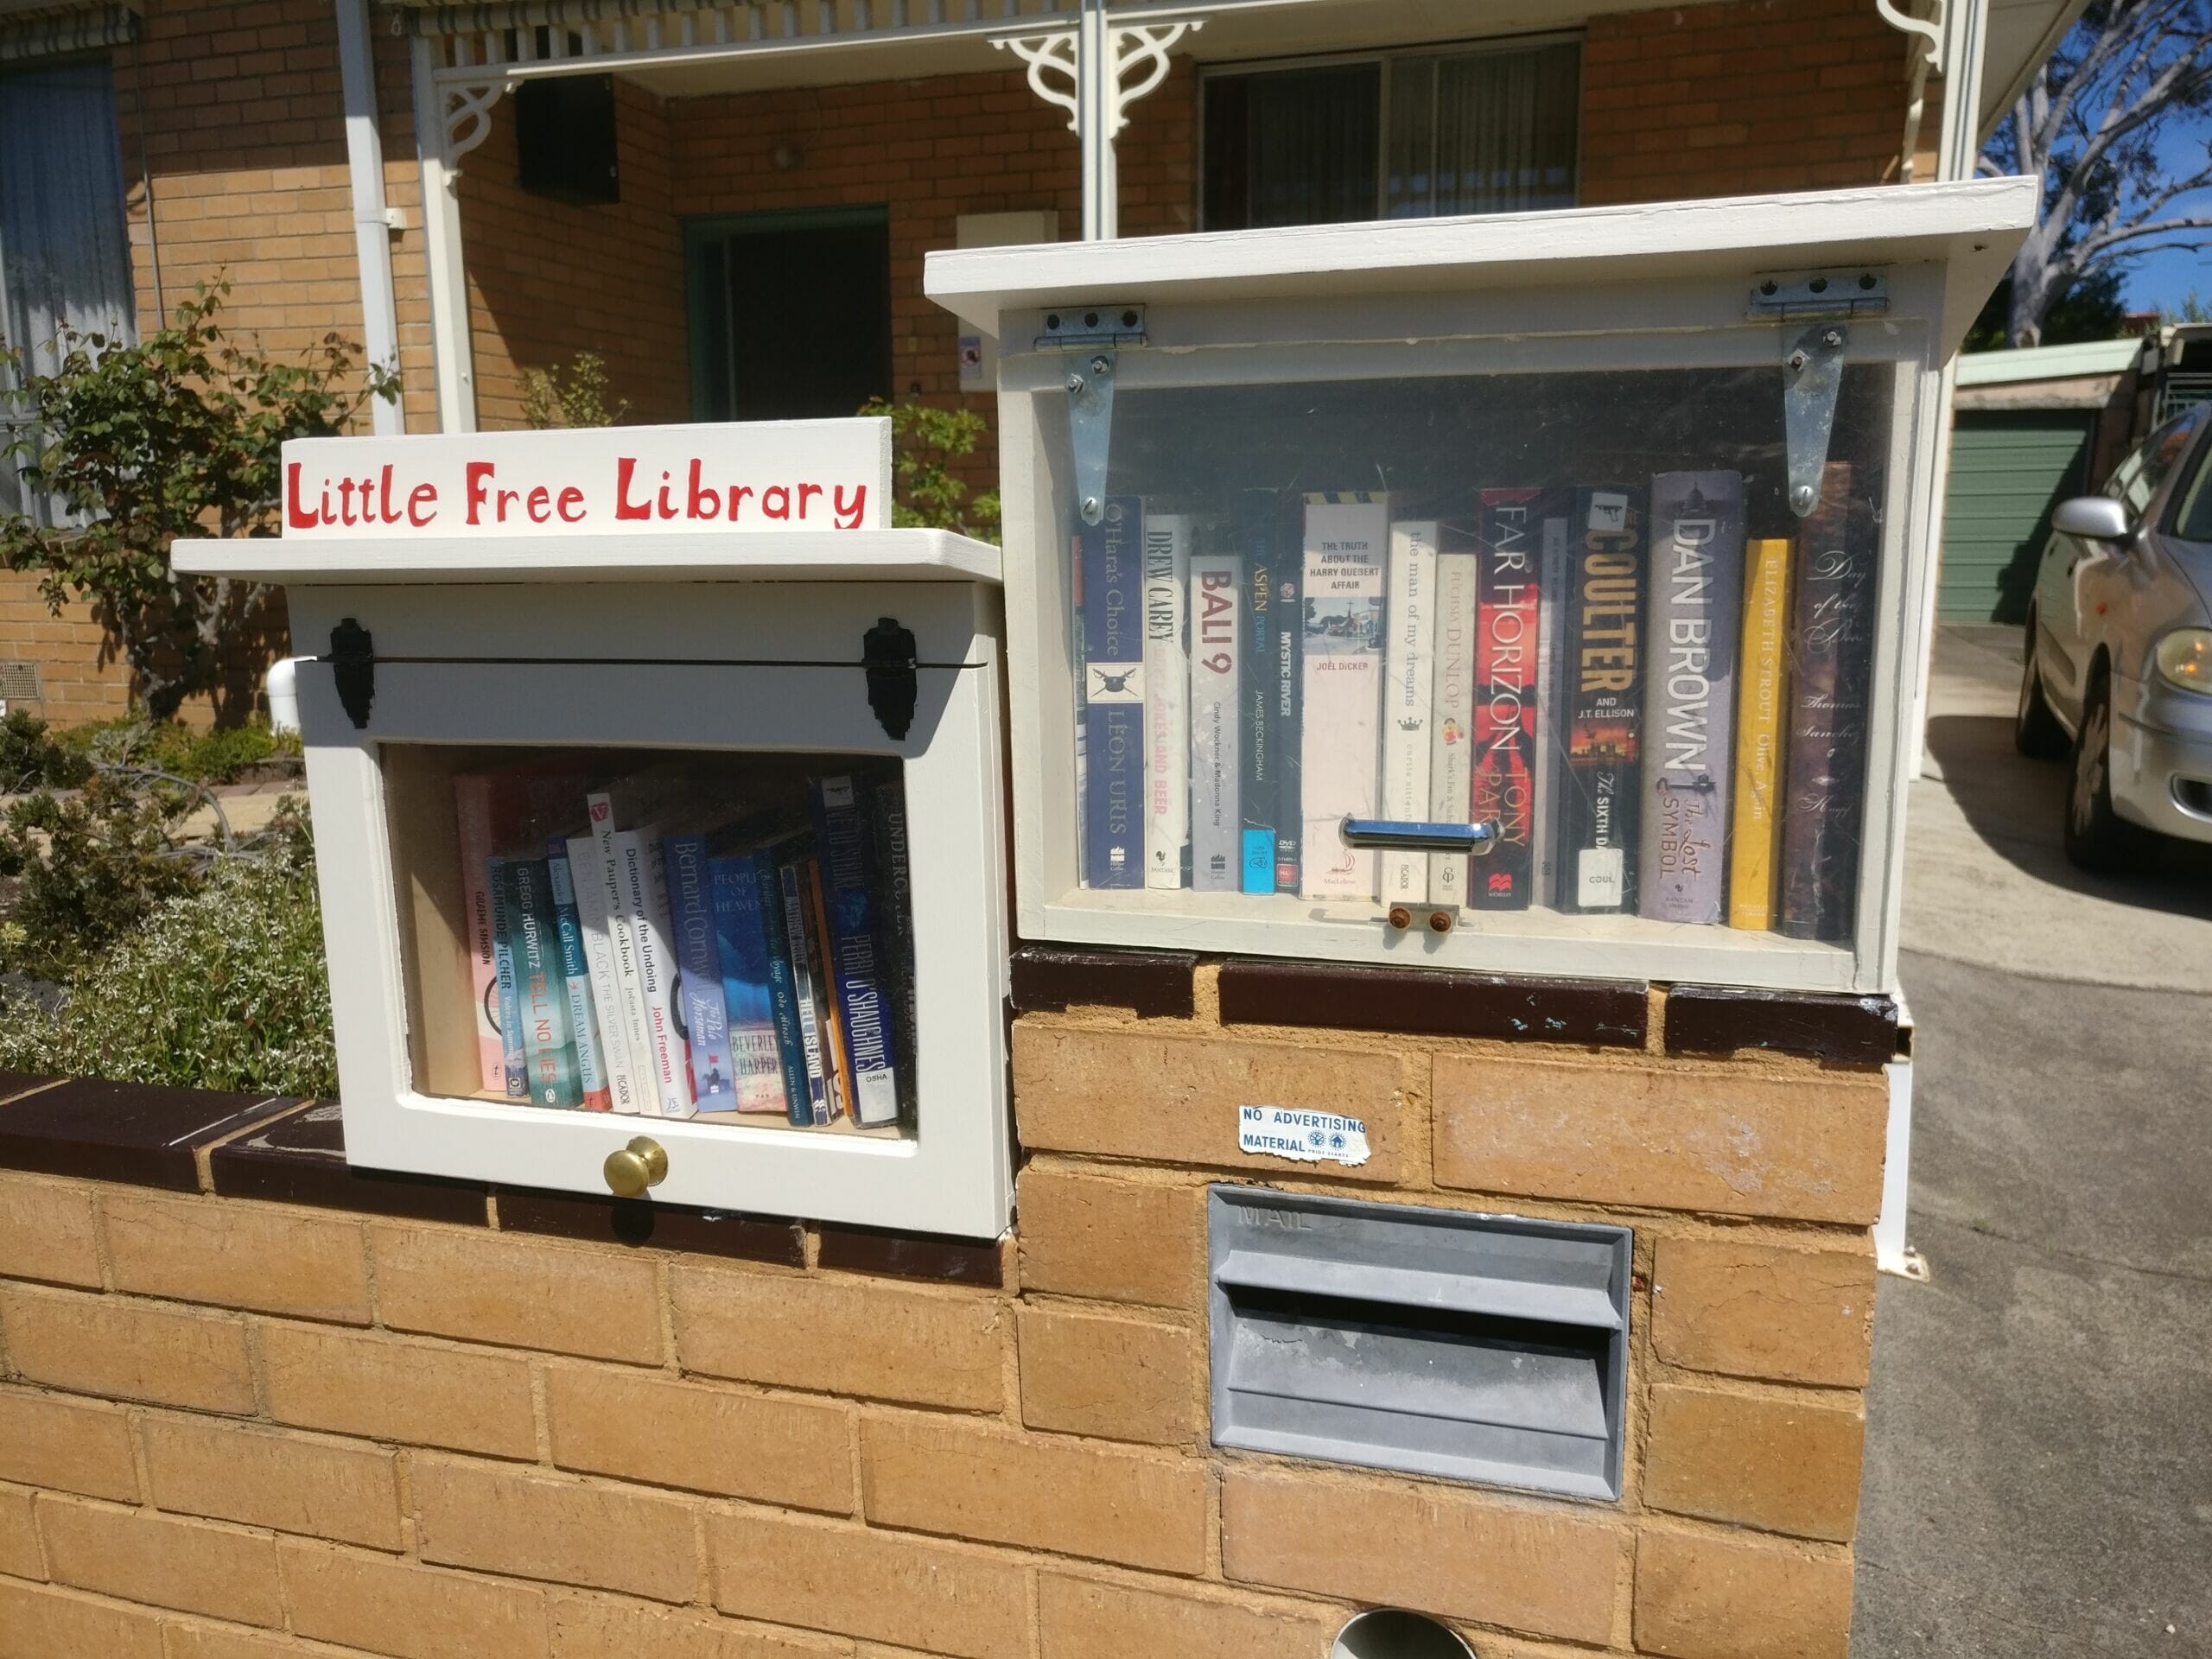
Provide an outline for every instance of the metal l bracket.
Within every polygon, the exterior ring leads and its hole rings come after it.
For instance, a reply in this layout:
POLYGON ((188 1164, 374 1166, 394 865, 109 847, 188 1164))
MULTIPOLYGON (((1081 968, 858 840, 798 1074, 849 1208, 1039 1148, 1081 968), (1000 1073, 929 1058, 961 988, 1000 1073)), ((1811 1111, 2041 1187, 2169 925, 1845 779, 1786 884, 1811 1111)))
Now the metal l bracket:
POLYGON ((366 728, 374 695, 374 658, 372 635, 355 618, 346 617, 332 628, 327 661, 331 664, 335 690, 342 709, 356 729, 366 728))
POLYGON ((1819 505, 1822 476, 1829 452, 1844 353, 1849 337, 1847 326, 1840 321, 1815 323, 1785 346, 1783 395, 1788 500, 1792 512, 1801 518, 1809 516, 1819 505))
POLYGON ((1109 463, 1116 353, 1110 346, 1093 352, 1086 361, 1072 359, 1066 380, 1078 512, 1084 524, 1095 525, 1102 522, 1109 463))

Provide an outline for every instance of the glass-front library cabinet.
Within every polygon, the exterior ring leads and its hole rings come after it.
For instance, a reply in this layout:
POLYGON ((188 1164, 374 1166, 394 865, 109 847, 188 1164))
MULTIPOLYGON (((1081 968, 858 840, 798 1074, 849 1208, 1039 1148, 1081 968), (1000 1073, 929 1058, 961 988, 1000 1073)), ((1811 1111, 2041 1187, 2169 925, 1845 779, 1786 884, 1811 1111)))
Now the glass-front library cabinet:
POLYGON ((1893 986, 1904 782, 1917 751, 1912 706, 1926 641, 1946 364, 2032 217, 2031 182, 1990 181, 1455 219, 1365 224, 931 254, 928 293, 998 344, 1018 931, 1026 938, 1471 969, 1866 993, 1893 986))
POLYGON ((1011 1200, 1003 1007, 1007 953, 998 549, 940 531, 891 528, 889 423, 856 421, 302 442, 287 445, 282 538, 179 543, 180 568, 288 588, 324 918, 348 1159, 363 1166, 979 1237, 1003 1231, 1011 1200))

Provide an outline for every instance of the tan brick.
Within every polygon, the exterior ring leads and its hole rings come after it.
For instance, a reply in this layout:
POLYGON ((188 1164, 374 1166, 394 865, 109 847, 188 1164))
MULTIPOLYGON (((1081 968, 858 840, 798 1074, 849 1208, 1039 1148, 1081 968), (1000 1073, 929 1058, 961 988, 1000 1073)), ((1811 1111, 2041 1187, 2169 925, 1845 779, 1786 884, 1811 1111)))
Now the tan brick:
POLYGON ((1020 1278, 1024 1288, 1157 1306, 1195 1307, 1202 1301, 1204 1255, 1203 1190, 1096 1178, 1033 1163, 1020 1176, 1018 1191, 1020 1278))
POLYGON ((118 1288, 164 1297, 358 1324, 369 1321, 368 1281, 361 1226, 349 1220, 297 1215, 285 1210, 209 1198, 181 1198, 116 1192, 104 1197, 103 1206, 110 1257, 118 1288))
POLYGON ((186 1311, 120 1297, 15 1287, 0 1291, 0 1326, 13 1369, 24 1379, 75 1392, 177 1405, 218 1412, 246 1413, 254 1409, 255 1397, 245 1322, 235 1316, 186 1311))
POLYGON ((1634 1612, 1636 1647, 1674 1659, 1847 1659, 1853 1591, 1852 1559, 1848 1549, 1794 1545, 1737 1532, 1648 1530, 1638 1539, 1634 1612))
POLYGON ((1433 1062, 1436 1174, 1440 1184, 1471 1191, 1751 1216, 1870 1224, 1878 1213, 1888 1101, 1879 1074, 1786 1075, 1748 1065, 1730 1072, 1440 1053, 1433 1062))
POLYGON ((0 1173, 0 1275, 99 1288, 101 1280, 90 1187, 10 1173, 0 1173))
POLYGON ((894 1536, 845 1523, 812 1521, 754 1511, 735 1511, 709 1516, 708 1538, 715 1605, 734 1616, 874 1640, 957 1659, 1027 1659, 1029 1631, 1028 1577, 1024 1568, 977 1552, 894 1536))
POLYGON ((863 1419, 861 1440, 863 1501, 872 1523, 1028 1547, 1188 1575, 1204 1570, 1207 1526, 1207 1467, 1198 1461, 1018 1433, 1006 1430, 904 1415, 863 1419))
POLYGON ((470 1659, 545 1659, 548 1645, 544 1594, 533 1586, 471 1576, 401 1560, 288 1540, 282 1547, 282 1570, 294 1629, 299 1635, 404 1659, 444 1659, 464 1654, 470 1659))
POLYGON ((426 1343, 276 1322, 264 1322, 259 1334, 271 1417, 281 1422, 385 1440, 526 1459, 535 1458, 537 1448, 528 1360, 518 1355, 473 1352, 426 1343))
POLYGON ((1196 1435, 1195 1338, 1183 1327, 1121 1316, 1096 1314, 1063 1306, 1029 1305, 1019 1311, 1020 1384, 1023 1421, 1031 1427, 1166 1446, 1185 1443, 1196 1435))
POLYGON ((848 1514, 855 1508, 850 1408, 736 1394, 729 1389, 681 1383, 596 1367, 558 1364, 547 1370, 546 1391, 554 1462, 567 1468, 795 1507, 848 1514))
POLYGON ((0 1387, 0 1478, 31 1485, 133 1502, 139 1494, 125 1412, 113 1406, 69 1401, 0 1387))
POLYGON ((306 1651, 290 1637, 251 1633, 232 1628, 180 1620, 167 1624, 168 1659, 305 1659, 306 1651))
POLYGON ((149 1416, 143 1425, 150 1497, 160 1508, 396 1551, 402 1545, 394 1459, 389 1452, 314 1439, 300 1434, 168 1416, 149 1416))
POLYGON ((1282 1174, 1283 1161, 1239 1151, 1237 1113, 1241 1106, 1261 1105, 1349 1115, 1363 1120, 1371 1152, 1368 1163, 1355 1166, 1325 1166, 1332 1179, 1391 1183, 1419 1171, 1418 1148, 1402 1145, 1399 1060, 1391 1052, 1307 1046, 1224 1037, 1164 1037, 1140 1032, 1057 1027, 1022 1020, 1014 1027, 1013 1052, 1014 1100, 1021 1141, 1027 1147, 1282 1174))
POLYGON ((1669 1363, 1704 1371, 1862 1389, 1868 1381, 1876 1274, 1872 1248, 1811 1251, 1729 1241, 1661 1237, 1656 1246, 1652 1300, 1654 1350, 1669 1363))
POLYGON ((1308 1605, 1275 1601, 1249 1595, 1172 1593, 1046 1573, 1039 1579, 1040 1659, 1121 1659, 1135 1655, 1175 1656, 1175 1659, 1273 1659, 1323 1653, 1343 1615, 1328 1615, 1308 1605))
POLYGON ((1003 1347, 1011 1323, 1005 1303, 988 1294, 959 1289, 926 1290, 862 1279, 810 1277, 678 1267, 672 1275, 677 1344, 685 1370, 792 1387, 982 1411, 999 1411, 1004 1404, 1003 1347))
POLYGON ((1865 1427, 1863 1411, 1857 1404, 1815 1403, 1783 1397, 1734 1394, 1663 1383, 1651 1390, 1642 1493, 1647 1506, 1830 1541, 1849 1542, 1855 1532, 1865 1427))
POLYGON ((456 1230, 378 1225, 372 1234, 378 1307, 384 1324, 397 1329, 610 1359, 658 1364, 663 1357, 656 1273, 651 1260, 456 1230), (590 1318, 578 1318, 579 1308, 592 1309, 590 1318))
POLYGON ((222 1526, 47 1494, 39 1499, 39 1517, 50 1574, 55 1581, 117 1598, 267 1628, 281 1624, 283 1613, 274 1544, 268 1537, 222 1526))
POLYGON ((411 1480, 418 1515, 417 1541, 424 1560, 620 1592, 664 1601, 689 1602, 697 1587, 692 1509, 679 1500, 589 1481, 528 1475, 502 1467, 425 1456, 413 1461, 411 1480))
POLYGON ((45 1578, 33 1508, 32 1493, 27 1490, 0 1489, 0 1575, 34 1580, 45 1578))
POLYGON ((1271 1472, 1231 1467, 1224 1476, 1223 1567, 1231 1580, 1408 1609, 1591 1643, 1604 1643, 1611 1636, 1617 1584, 1628 1564, 1627 1535, 1584 1511, 1507 1502, 1449 1488, 1395 1480, 1271 1472))
POLYGON ((837 1637, 799 1631, 775 1631, 645 1602, 573 1591, 550 1592, 551 1659, 843 1659, 852 1652, 851 1643, 837 1637))
POLYGON ((0 1654, 6 1659, 162 1659, 162 1624, 154 1614, 105 1605, 63 1590, 0 1582, 0 1654))

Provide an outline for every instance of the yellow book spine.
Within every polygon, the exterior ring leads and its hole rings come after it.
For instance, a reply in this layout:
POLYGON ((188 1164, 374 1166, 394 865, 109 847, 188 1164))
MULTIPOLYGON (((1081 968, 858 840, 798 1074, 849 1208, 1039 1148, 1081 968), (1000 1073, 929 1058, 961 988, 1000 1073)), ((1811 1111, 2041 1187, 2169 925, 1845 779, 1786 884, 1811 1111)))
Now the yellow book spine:
POLYGON ((1754 931, 1770 929, 1775 921, 1775 888, 1781 815, 1778 810, 1791 546, 1788 539, 1757 539, 1749 543, 1741 656, 1731 853, 1729 925, 1754 931))

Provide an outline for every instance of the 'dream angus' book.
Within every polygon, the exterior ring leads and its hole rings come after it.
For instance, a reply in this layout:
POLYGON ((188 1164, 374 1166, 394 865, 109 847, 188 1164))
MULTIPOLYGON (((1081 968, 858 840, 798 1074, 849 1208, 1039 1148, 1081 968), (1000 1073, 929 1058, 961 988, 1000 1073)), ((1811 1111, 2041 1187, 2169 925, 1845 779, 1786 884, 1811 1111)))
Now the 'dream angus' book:
POLYGON ((1638 911, 1648 918, 1688 924, 1717 924, 1724 920, 1726 851, 1732 753, 1732 721, 1744 551, 1744 480, 1734 471, 1662 473, 1653 479, 1645 690, 1646 731, 1638 911))
MULTIPOLYGON (((1426 817, 1434 823, 1470 823, 1474 728, 1478 564, 1473 552, 1440 551, 1437 561, 1435 648, 1431 716, 1430 801, 1426 817)), ((1438 905, 1465 905, 1471 861, 1465 854, 1428 854, 1428 899, 1438 905)))
POLYGON ((1190 591, 1191 638, 1190 772, 1192 887, 1198 891, 1236 892, 1242 886, 1243 829, 1239 804, 1239 665, 1243 643, 1240 631, 1241 562, 1233 555, 1205 552, 1192 559, 1190 591))
POLYGON ((581 914, 565 841, 554 836, 547 842, 546 868, 556 917, 558 944, 565 981, 570 1035, 575 1051, 584 1110, 612 1111, 612 1088, 592 990, 592 971, 587 958, 581 914))
POLYGON ((1141 556, 1142 501, 1125 495, 1107 499, 1100 524, 1082 526, 1083 700, 1084 728, 1083 795, 1084 864, 1087 886, 1102 889, 1141 888, 1145 884, 1144 735, 1144 580, 1141 556))
MULTIPOLYGON (((1534 855, 1532 895, 1534 903, 1553 908, 1558 904, 1558 842, 1554 828, 1561 783, 1564 747, 1561 710, 1562 671, 1566 656, 1562 636, 1569 537, 1567 519, 1562 511, 1548 511, 1541 524, 1535 683, 1535 791, 1530 817, 1530 836, 1534 855)), ((1563 506, 1554 492, 1550 503, 1554 509, 1563 506)))
POLYGON ((735 1109, 735 1090, 730 1056, 728 1020, 715 941, 712 890, 704 836, 695 833, 665 836, 662 844, 677 972, 676 1006, 683 1020, 693 1103, 699 1112, 735 1109))
POLYGON ((1490 853, 1472 863, 1467 903, 1479 910, 1524 910, 1531 904, 1535 872, 1533 828, 1537 752, 1535 652, 1538 641, 1542 492, 1533 488, 1484 489, 1478 498, 1476 698, 1471 810, 1474 821, 1497 823, 1499 838, 1490 853))
POLYGON ((1190 842, 1189 742, 1189 678, 1186 617, 1192 522, 1189 515, 1147 512, 1143 522, 1144 799, 1145 887, 1172 891, 1187 886, 1190 842))
POLYGON ((1775 920, 1775 886, 1782 816, 1780 809, 1782 723, 1786 701, 1791 543, 1785 538, 1760 538, 1749 543, 1742 633, 1729 874, 1729 925, 1739 929, 1770 930, 1775 920))
MULTIPOLYGON (((1388 819, 1419 823, 1429 811, 1439 524, 1433 519, 1399 520, 1389 526, 1381 748, 1380 815, 1388 819)), ((1391 849, 1378 854, 1379 896, 1384 904, 1420 904, 1429 898, 1427 853, 1391 849)))
POLYGON ((1339 830, 1344 817, 1375 817, 1379 785, 1379 738, 1389 498, 1383 493, 1309 493, 1305 505, 1300 791, 1303 832, 1301 895, 1311 899, 1374 900, 1378 883, 1376 853, 1345 846, 1339 830))
POLYGON ((1555 832, 1560 861, 1559 909, 1570 912, 1628 912, 1636 908, 1639 751, 1642 721, 1643 595, 1647 572, 1643 492, 1632 486, 1578 486, 1570 518, 1567 682, 1563 697, 1567 749, 1555 832))

